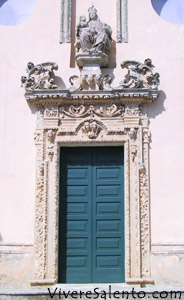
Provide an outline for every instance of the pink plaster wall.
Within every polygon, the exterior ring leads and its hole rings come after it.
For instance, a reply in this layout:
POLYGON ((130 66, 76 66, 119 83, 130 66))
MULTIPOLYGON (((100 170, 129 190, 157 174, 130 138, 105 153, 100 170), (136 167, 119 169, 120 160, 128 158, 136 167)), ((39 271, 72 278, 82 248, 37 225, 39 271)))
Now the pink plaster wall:
MULTIPOLYGON (((33 139, 36 117, 24 98, 24 91, 21 87, 20 81, 21 75, 26 75, 25 70, 28 60, 36 64, 47 61, 53 61, 59 64, 59 69, 55 74, 63 79, 59 82, 64 86, 69 86, 68 78, 74 74, 79 74, 79 69, 73 65, 73 45, 59 43, 60 19, 60 1, 38 0, 36 7, 31 17, 22 24, 10 27, 0 26, 1 43, 0 48, 0 81, 1 85, 0 94, 0 186, 0 239, 2 243, 33 243, 34 218, 35 158, 35 148, 33 139)), ((184 187, 183 183, 184 173, 184 98, 183 94, 184 46, 184 25, 174 25, 164 21, 155 13, 150 0, 129 0, 129 42, 125 44, 114 44, 113 51, 111 55, 111 67, 116 60, 117 68, 109 70, 116 76, 113 85, 117 86, 123 77, 120 64, 123 60, 131 59, 143 62, 145 58, 151 58, 161 78, 160 88, 162 91, 157 102, 151 105, 148 109, 152 139, 150 155, 151 183, 151 230, 153 243, 182 243, 184 234, 184 220, 183 216, 184 206, 184 187)), ((94 0, 94 4, 97 8, 102 21, 106 22, 112 26, 114 40, 116 35, 116 1, 110 1, 94 0)), ((92 3, 88 0, 76 0, 76 21, 80 14, 88 15, 87 10, 92 3)))

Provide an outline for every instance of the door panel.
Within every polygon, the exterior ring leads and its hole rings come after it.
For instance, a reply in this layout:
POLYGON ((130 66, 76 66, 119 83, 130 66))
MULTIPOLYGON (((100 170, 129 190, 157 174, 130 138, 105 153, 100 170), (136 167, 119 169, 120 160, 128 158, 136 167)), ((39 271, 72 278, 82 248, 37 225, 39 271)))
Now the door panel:
POLYGON ((91 166, 88 164, 91 159, 91 154, 87 148, 63 148, 61 151, 60 194, 60 226, 59 230, 60 234, 59 243, 59 282, 65 282, 69 283, 76 282, 91 282, 91 220, 89 217, 91 209, 91 176, 91 166))
POLYGON ((123 151, 123 147, 98 147, 82 148, 61 148, 61 155, 60 194, 60 198, 59 263, 59 282, 73 283, 108 282, 124 282, 124 206, 123 202, 124 194, 124 178, 123 151))

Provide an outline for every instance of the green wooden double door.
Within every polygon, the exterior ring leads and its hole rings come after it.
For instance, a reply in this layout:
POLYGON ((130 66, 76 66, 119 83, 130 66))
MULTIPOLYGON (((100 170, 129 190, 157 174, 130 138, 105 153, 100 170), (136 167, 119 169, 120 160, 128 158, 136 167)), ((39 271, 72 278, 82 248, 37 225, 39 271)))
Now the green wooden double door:
POLYGON ((124 168, 123 147, 70 147, 61 149, 60 166, 60 197, 59 220, 59 263, 58 267, 59 273, 59 283, 103 283, 124 282, 124 180, 124 168))

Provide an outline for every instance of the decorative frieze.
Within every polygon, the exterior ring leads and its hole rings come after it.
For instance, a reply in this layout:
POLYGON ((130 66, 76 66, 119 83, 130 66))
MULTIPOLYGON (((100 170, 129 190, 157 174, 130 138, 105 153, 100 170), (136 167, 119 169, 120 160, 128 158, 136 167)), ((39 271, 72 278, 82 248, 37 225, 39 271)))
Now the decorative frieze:
POLYGON ((90 116, 92 117, 96 116, 101 117, 123 117, 124 113, 124 108, 125 107, 114 104, 113 104, 109 106, 105 105, 98 106, 90 105, 91 106, 83 105, 78 106, 70 105, 65 111, 64 107, 60 107, 59 110, 61 114, 61 118, 69 117, 70 118, 82 118, 90 116))

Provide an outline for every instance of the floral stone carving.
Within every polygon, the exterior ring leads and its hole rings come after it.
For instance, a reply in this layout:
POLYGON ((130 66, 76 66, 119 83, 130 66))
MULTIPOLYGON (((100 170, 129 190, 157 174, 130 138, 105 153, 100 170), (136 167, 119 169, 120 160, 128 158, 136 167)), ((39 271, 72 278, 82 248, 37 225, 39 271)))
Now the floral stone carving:
POLYGON ((21 78, 22 86, 24 86, 26 90, 29 89, 35 90, 40 89, 56 89, 58 86, 54 83, 54 79, 52 78, 53 72, 53 70, 57 70, 58 69, 58 65, 56 63, 48 62, 36 65, 36 66, 31 62, 30 61, 27 65, 27 70, 28 76, 22 76, 21 78))
POLYGON ((87 21, 85 16, 80 16, 80 18, 79 22, 77 26, 77 37, 76 48, 78 52, 80 51, 83 53, 93 54, 105 52, 109 52, 112 40, 112 31, 110 26, 106 24, 101 22, 98 17, 96 8, 93 6, 88 9, 89 15, 89 20, 87 21))
POLYGON ((157 73, 154 74, 153 71, 154 65, 153 67, 152 62, 149 58, 145 60, 143 64, 136 61, 125 61, 121 63, 121 67, 124 69, 125 67, 128 71, 127 75, 126 75, 124 80, 120 82, 120 88, 147 88, 155 90, 157 90, 160 82, 159 79, 160 75, 157 73))

